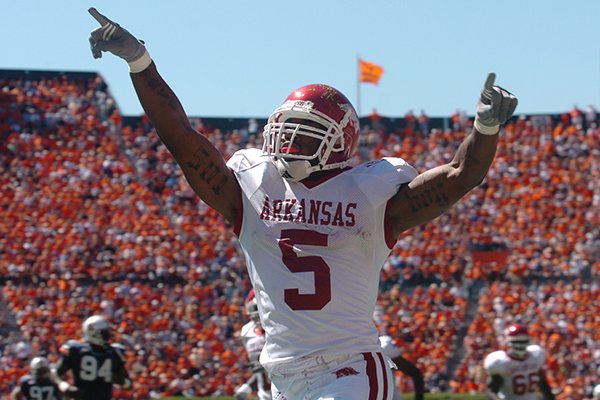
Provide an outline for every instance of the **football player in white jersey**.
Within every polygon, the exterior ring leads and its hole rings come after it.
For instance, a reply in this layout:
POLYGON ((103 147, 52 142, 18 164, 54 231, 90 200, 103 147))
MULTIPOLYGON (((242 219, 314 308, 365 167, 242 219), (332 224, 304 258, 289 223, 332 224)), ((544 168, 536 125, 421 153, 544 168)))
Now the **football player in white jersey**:
POLYGON ((501 350, 490 353, 484 360, 484 368, 488 375, 488 386, 486 393, 489 399, 496 400, 500 399, 513 400, 536 400, 538 392, 543 393, 545 399, 555 399, 544 372, 546 357, 545 351, 538 345, 530 344, 530 338, 526 328, 519 324, 512 324, 506 330, 507 351, 501 350))
POLYGON ((192 188, 203 201, 222 215, 234 228, 245 256, 266 338, 260 361, 271 377, 273 397, 278 400, 315 399, 390 399, 392 392, 391 363, 381 354, 377 331, 371 318, 376 304, 380 270, 401 232, 438 217, 483 180, 494 158, 501 125, 511 118, 518 100, 507 91, 494 85, 495 75, 489 74, 478 102, 473 130, 463 141, 451 161, 420 174, 401 158, 384 158, 353 167, 349 165, 358 144, 359 120, 353 106, 341 92, 324 84, 307 85, 293 91, 271 115, 264 129, 264 149, 244 149, 235 153, 228 162, 206 137, 192 127, 179 100, 160 75, 144 44, 122 27, 91 8, 90 13, 100 25, 90 33, 92 55, 98 59, 106 51, 126 60, 138 98, 162 141, 174 157, 192 188))
POLYGON ((270 381, 264 369, 259 361, 260 354, 265 344, 265 334, 260 323, 260 319, 254 289, 251 289, 245 301, 245 313, 251 320, 243 326, 240 333, 241 338, 248 356, 252 375, 248 381, 238 387, 234 393, 236 400, 246 400, 253 391, 256 392, 258 400, 272 400, 270 385, 270 381))
MULTIPOLYGON (((396 345, 392 337, 388 335, 381 335, 379 337, 382 353, 392 360, 398 369, 400 371, 404 374, 411 377, 413 381, 415 400, 424 400, 424 379, 422 373, 416 365, 402 356, 400 350, 396 345)), ((393 384, 393 400, 401 400, 399 389, 397 384, 393 384)))

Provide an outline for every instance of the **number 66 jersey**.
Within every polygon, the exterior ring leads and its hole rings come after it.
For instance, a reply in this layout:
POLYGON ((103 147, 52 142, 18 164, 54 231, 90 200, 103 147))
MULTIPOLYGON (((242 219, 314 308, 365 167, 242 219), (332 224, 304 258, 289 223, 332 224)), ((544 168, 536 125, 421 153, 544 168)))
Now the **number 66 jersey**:
POLYGON ((261 321, 266 333, 266 344, 259 360, 268 371, 272 366, 292 361, 304 356, 354 354, 379 350, 378 333, 372 321, 372 315, 376 304, 380 270, 396 240, 386 231, 385 218, 387 202, 398 190, 401 185, 411 181, 417 174, 415 169, 399 158, 386 158, 337 171, 320 182, 307 181, 294 182, 283 179, 271 159, 255 148, 237 151, 227 164, 234 171, 241 187, 243 211, 235 225, 235 230, 246 258, 250 278, 255 290, 261 321))
POLYGON ((506 351, 501 350, 490 353, 484 360, 484 369, 488 375, 500 375, 503 379, 502 386, 499 391, 508 400, 534 400, 538 399, 537 394, 539 391, 539 371, 544 367, 546 360, 546 355, 544 350, 539 345, 532 345, 527 346, 527 357, 521 360, 510 357, 506 351))

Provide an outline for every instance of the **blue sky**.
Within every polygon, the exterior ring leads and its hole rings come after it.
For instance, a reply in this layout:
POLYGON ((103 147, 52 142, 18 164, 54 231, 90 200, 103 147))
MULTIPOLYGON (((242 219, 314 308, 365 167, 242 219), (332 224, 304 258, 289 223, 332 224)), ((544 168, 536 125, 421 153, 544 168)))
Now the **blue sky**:
POLYGON ((94 2, 69 0, 2 1, 1 47, 0 68, 99 72, 105 78, 124 115, 138 115, 142 112, 130 82, 126 63, 110 55, 94 61, 89 50, 88 35, 98 24, 86 11, 91 5, 144 40, 162 75, 178 95, 189 116, 267 117, 294 88, 310 83, 326 83, 341 89, 358 108, 357 56, 379 64, 386 70, 378 86, 364 84, 360 86, 360 114, 368 114, 374 107, 385 116, 402 116, 409 110, 424 110, 431 116, 448 116, 458 108, 472 114, 481 87, 489 70, 497 72, 497 83, 516 94, 520 102, 517 113, 564 112, 575 106, 600 105, 600 2, 591 0, 550 1, 534 0, 362 0, 245 1, 241 0, 98 0, 94 2))

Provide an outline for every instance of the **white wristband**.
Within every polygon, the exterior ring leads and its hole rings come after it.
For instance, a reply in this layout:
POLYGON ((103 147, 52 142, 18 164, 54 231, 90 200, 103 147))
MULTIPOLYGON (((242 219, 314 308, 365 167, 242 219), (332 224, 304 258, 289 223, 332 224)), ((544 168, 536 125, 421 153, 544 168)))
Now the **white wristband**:
POLYGON ((65 381, 61 381, 58 385, 60 391, 64 393, 65 392, 70 388, 70 384, 69 383, 65 381))
POLYGON ((481 124, 477 118, 476 117, 474 124, 475 129, 480 133, 484 135, 494 135, 498 133, 499 132, 500 126, 499 125, 491 126, 486 126, 481 124))
POLYGON ((138 59, 129 63, 128 62, 129 68, 129 72, 132 73, 138 73, 144 70, 151 64, 152 60, 149 54, 146 50, 142 56, 138 59))

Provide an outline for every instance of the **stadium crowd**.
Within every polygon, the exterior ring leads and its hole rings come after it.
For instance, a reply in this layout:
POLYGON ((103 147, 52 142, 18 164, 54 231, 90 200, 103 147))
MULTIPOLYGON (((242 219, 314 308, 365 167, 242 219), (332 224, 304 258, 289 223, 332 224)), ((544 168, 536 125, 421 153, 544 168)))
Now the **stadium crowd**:
MULTIPOLYGON (((235 236, 223 219, 192 195, 179 170, 145 118, 134 124, 125 124, 102 78, 77 78, 59 74, 44 79, 0 78, 0 276, 6 317, 15 319, 18 331, 4 327, 0 347, 0 393, 8 393, 26 369, 30 358, 41 353, 55 362, 60 343, 80 335, 81 321, 95 312, 105 315, 116 328, 117 339, 125 345, 134 389, 115 393, 118 399, 143 399, 177 394, 204 395, 232 394, 235 387, 249 378, 238 333, 245 320, 242 301, 251 288, 235 236)), ((594 109, 574 109, 559 116, 523 116, 506 125, 494 165, 481 187, 434 222, 410 230, 400 237, 382 271, 380 307, 386 329, 409 359, 422 369, 428 391, 474 392, 483 390, 481 363, 485 354, 504 344, 497 339, 504 325, 515 320, 528 323, 534 337, 549 353, 549 378, 560 399, 585 399, 600 376, 600 294, 600 130, 594 109), (500 262, 475 261, 472 250, 502 248, 509 255, 500 262), (463 350, 465 355, 455 367, 453 358, 463 350), (469 306, 477 312, 470 318, 469 306)), ((469 119, 456 113, 447 129, 430 127, 425 113, 389 127, 375 117, 364 120, 358 161, 390 155, 403 157, 420 171, 446 162, 470 127, 469 119)), ((255 120, 242 129, 224 130, 198 119, 192 122, 228 157, 240 147, 260 147, 262 138, 255 120)))

